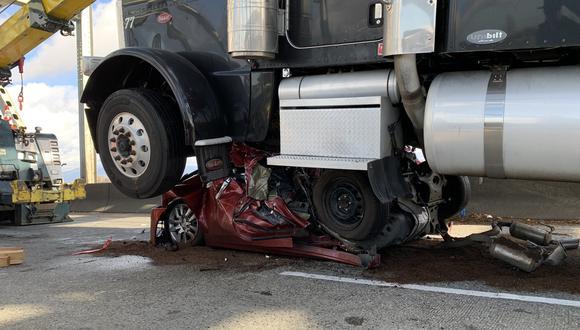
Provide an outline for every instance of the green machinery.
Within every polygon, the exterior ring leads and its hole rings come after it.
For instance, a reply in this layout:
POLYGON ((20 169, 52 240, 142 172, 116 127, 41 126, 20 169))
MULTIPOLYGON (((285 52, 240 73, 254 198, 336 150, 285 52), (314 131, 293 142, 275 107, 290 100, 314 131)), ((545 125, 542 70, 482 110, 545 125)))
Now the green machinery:
POLYGON ((0 109, 2 117, 0 119, 0 222, 7 221, 15 225, 24 225, 67 221, 70 208, 70 201, 87 197, 83 181, 77 180, 71 184, 66 184, 63 179, 58 141, 55 135, 42 133, 40 128, 36 128, 34 133, 28 132, 5 87, 10 83, 11 69, 19 64, 24 55, 58 31, 65 35, 70 35, 75 27, 69 21, 95 0, 30 0, 14 1, 0 0, 0 9, 12 4, 20 5, 20 9, 0 25, 0 109))
POLYGON ((2 110, 2 120, 0 120, 0 222, 8 221, 15 225, 24 225, 44 223, 60 222, 69 220, 70 201, 85 198, 86 194, 83 181, 77 180, 71 184, 66 184, 63 179, 62 166, 58 141, 55 135, 42 133, 40 127, 33 133, 27 133, 21 119, 14 110, 14 106, 5 88, 0 87, 0 106, 2 110))

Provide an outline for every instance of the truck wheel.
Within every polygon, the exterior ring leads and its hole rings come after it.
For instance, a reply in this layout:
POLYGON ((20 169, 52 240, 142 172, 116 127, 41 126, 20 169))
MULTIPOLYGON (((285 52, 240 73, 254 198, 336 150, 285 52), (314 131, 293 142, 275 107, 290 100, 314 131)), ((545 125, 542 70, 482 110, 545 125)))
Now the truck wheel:
POLYGON ((170 107, 172 103, 154 91, 141 89, 128 89, 115 92, 107 98, 100 111, 97 126, 97 142, 103 166, 112 183, 124 194, 133 198, 150 198, 164 193, 176 184, 184 171, 186 161, 183 131, 178 112, 170 107))
POLYGON ((387 206, 380 203, 373 193, 367 175, 363 172, 330 170, 323 173, 313 189, 313 202, 320 221, 326 227, 346 239, 355 240, 362 240, 370 238, 385 221, 387 214, 387 206))

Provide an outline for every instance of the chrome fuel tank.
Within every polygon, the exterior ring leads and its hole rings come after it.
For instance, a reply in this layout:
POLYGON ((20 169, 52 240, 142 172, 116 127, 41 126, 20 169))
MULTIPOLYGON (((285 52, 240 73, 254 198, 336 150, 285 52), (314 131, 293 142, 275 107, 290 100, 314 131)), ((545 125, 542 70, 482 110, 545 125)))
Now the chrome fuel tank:
POLYGON ((507 72, 495 71, 445 73, 436 78, 429 89, 425 117, 425 146, 427 158, 433 170, 441 174, 483 176, 501 178, 567 181, 580 181, 580 66, 512 70, 507 72))

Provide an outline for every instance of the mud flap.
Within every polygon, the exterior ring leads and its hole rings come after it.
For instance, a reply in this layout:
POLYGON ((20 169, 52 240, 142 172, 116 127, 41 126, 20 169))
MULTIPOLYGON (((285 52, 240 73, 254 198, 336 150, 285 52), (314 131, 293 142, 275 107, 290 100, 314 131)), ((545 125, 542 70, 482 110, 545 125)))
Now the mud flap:
POLYGON ((404 179, 401 173, 401 162, 399 158, 393 156, 374 161, 368 163, 368 175, 371 186, 374 193, 381 203, 387 203, 392 201, 397 198, 403 198, 408 197, 411 193, 408 183, 404 179))

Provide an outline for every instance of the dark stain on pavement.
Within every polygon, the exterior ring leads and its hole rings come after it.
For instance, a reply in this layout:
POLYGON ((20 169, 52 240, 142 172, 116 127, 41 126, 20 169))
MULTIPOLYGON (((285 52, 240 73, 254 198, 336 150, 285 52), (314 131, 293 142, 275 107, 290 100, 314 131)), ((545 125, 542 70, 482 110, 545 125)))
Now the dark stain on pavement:
POLYGON ((362 326, 362 325, 364 322, 364 318, 360 317, 356 317, 352 316, 351 317, 347 317, 345 318, 345 322, 351 325, 358 326, 362 326))

